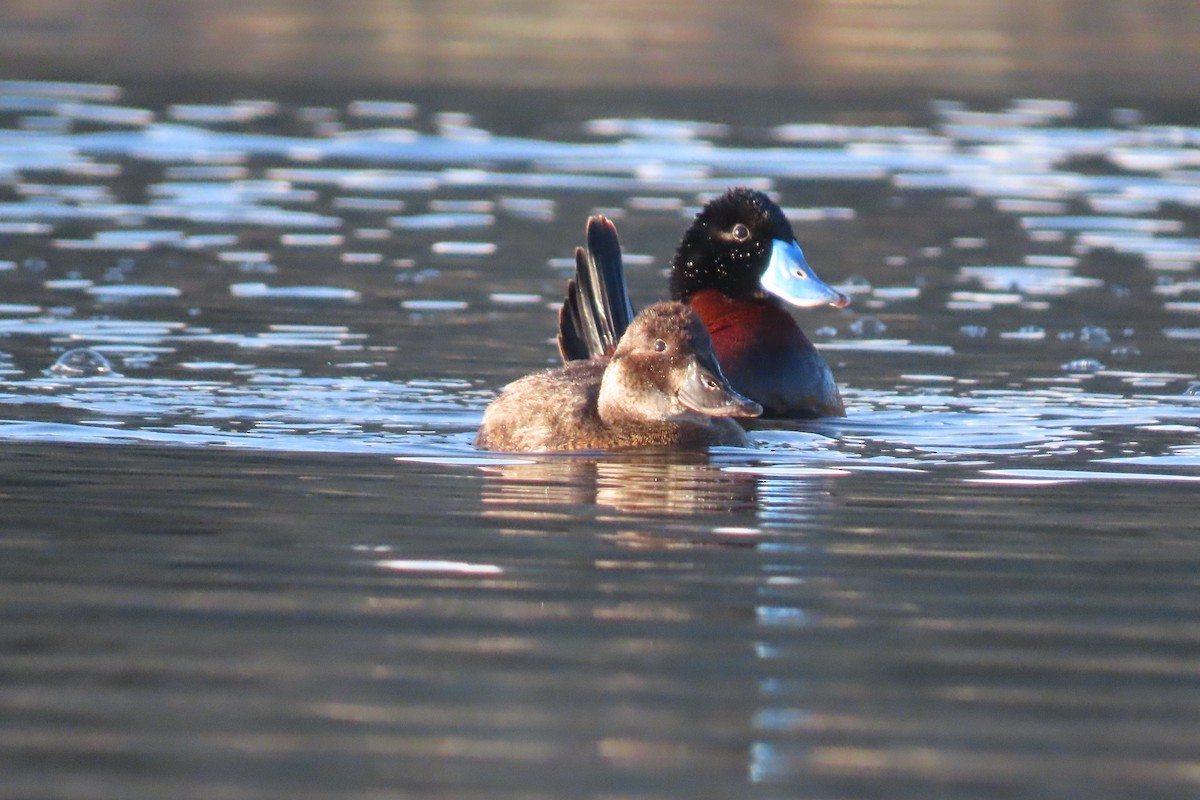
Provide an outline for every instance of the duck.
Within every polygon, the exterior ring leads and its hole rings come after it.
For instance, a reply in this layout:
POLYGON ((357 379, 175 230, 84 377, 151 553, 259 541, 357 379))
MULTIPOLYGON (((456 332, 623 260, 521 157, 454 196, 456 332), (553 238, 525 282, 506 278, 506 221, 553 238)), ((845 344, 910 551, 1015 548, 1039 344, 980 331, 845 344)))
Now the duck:
POLYGON ((707 330, 699 315, 684 303, 660 301, 634 315, 610 350, 586 359, 572 359, 560 367, 531 374, 508 385, 486 409, 474 443, 478 449, 511 452, 607 451, 640 448, 706 448, 714 445, 749 447, 746 434, 733 418, 758 416, 762 407, 732 389, 720 368, 707 330))
MULTIPOLYGON (((736 186, 703 205, 682 237, 670 264, 669 289, 672 300, 686 304, 700 316, 710 336, 715 354, 733 390, 761 405, 763 419, 810 419, 845 416, 845 406, 829 366, 799 326, 787 307, 848 306, 848 297, 824 282, 808 263, 784 212, 765 192, 736 186)), ((587 248, 577 248, 575 277, 570 281, 559 319, 559 349, 564 361, 591 358, 611 348, 634 315, 625 285, 620 245, 614 224, 604 216, 592 216, 587 223, 587 248)))

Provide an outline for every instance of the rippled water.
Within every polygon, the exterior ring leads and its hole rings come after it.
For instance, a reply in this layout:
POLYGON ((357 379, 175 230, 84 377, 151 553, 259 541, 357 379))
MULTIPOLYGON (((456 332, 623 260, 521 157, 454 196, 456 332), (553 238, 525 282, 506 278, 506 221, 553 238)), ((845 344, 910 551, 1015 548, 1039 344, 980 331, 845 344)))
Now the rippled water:
POLYGON ((1063 100, 1026 99, 988 110, 946 101, 911 109, 845 109, 826 118, 709 120, 623 118, 541 98, 482 116, 446 97, 202 103, 159 94, 143 108, 107 85, 0 83, 0 436, 4 447, 1 640, 4 796, 173 797, 1064 797, 1180 797, 1200 794, 1200 546, 1193 512, 1200 473, 1200 214, 1200 127, 1133 109, 1080 109, 1063 100), (506 381, 555 361, 554 317, 588 213, 616 218, 638 306, 666 293, 662 269, 702 199, 735 183, 777 192, 815 269, 854 298, 850 309, 804 312, 803 323, 836 371, 849 416, 800 426, 758 422, 751 450, 560 457, 481 455, 469 445, 486 403, 506 381), (113 370, 100 374, 52 365, 76 347, 104 355, 113 370))

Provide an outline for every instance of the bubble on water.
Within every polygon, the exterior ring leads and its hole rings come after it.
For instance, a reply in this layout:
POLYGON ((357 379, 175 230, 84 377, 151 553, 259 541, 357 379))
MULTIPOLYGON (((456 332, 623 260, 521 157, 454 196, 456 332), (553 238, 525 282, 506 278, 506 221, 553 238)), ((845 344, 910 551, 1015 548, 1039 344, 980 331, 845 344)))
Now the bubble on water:
POLYGON ((118 375, 109 361, 104 355, 92 349, 86 348, 75 348, 62 354, 48 370, 49 374, 66 377, 83 377, 114 376, 118 375))
POLYGON ((1184 390, 1183 394, 1186 396, 1200 396, 1200 383, 1195 383, 1190 385, 1184 390))
POLYGON ((838 332, 837 327, 827 325, 817 328, 814 332, 814 336, 822 338, 831 338, 837 336, 838 332))
POLYGON ((988 330, 987 326, 967 324, 960 327, 959 330, 960 334, 968 338, 977 339, 986 337, 988 330))

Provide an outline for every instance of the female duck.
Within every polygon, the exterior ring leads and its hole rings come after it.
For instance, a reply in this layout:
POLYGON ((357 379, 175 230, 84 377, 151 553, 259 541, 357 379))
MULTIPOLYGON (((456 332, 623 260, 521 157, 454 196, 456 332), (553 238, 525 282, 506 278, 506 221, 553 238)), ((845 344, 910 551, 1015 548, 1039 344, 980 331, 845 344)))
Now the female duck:
MULTIPOLYGON (((764 417, 805 419, 844 415, 844 406, 830 369, 784 306, 813 307, 828 304, 840 309, 849 303, 847 297, 824 283, 808 265, 781 208, 761 192, 738 187, 709 202, 695 218, 678 247, 671 265, 670 286, 672 297, 697 311, 709 331, 717 358, 734 389, 762 405, 764 417)), ((612 222, 595 216, 588 223, 588 248, 577 250, 577 269, 560 317, 560 346, 564 359, 586 358, 599 352, 620 334, 632 314, 624 284, 619 244, 612 222)))
POLYGON ((634 318, 610 355, 571 361, 561 368, 533 374, 510 384, 486 411, 475 444, 482 449, 516 452, 604 450, 644 447, 705 447, 713 445, 748 446, 744 431, 729 417, 753 417, 762 412, 759 405, 731 390, 713 354, 709 335, 698 316, 681 303, 658 303, 647 308, 634 318))

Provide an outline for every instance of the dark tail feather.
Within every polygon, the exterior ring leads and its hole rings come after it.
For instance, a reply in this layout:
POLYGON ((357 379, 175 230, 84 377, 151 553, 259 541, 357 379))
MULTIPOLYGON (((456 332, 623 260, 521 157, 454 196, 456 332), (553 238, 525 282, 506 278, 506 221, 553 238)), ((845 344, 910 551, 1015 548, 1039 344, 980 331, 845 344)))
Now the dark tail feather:
POLYGON ((587 248, 576 249, 576 275, 568 282, 567 295, 560 310, 558 345, 564 362, 611 354, 617 343, 634 316, 625 283, 620 246, 615 227, 611 221, 601 216, 589 217, 586 234, 587 248))
MULTIPOLYGON (((575 280, 570 278, 567 285, 567 293, 559 312, 559 322, 558 347, 563 361, 584 360, 590 357, 590 345, 584 332, 588 329, 581 317, 582 313, 575 280)), ((583 257, 581 248, 577 253, 577 261, 583 257)))

